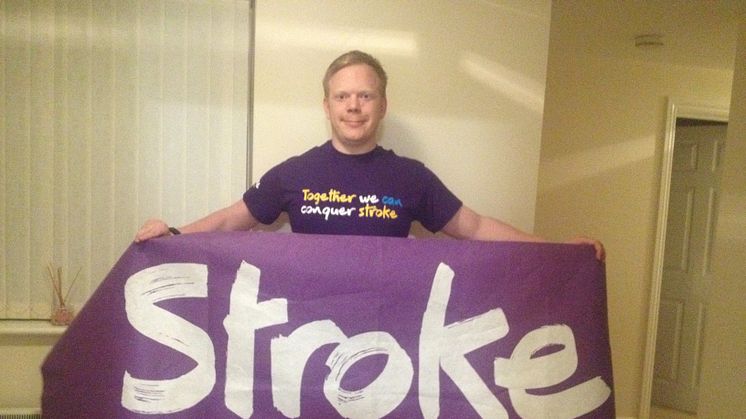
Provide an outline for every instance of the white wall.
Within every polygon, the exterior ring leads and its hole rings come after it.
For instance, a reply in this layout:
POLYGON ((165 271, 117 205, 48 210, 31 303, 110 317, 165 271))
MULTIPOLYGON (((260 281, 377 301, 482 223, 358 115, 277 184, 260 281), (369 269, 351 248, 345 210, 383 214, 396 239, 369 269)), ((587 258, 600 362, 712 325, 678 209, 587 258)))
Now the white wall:
POLYGON ((0 390, 0 408, 39 408, 42 389, 42 384, 40 368, 49 351, 58 339, 58 335, 50 334, 39 335, 7 334, 0 333, 0 390))
POLYGON ((275 164, 324 142, 330 136, 322 106, 323 94, 321 80, 328 64, 339 55, 351 49, 362 49, 380 58, 389 76, 388 111, 383 124, 382 145, 404 155, 422 160, 466 203, 478 211, 503 219, 531 231, 533 224, 548 42, 550 1, 456 1, 440 0, 413 2, 390 1, 259 1, 256 5, 256 44, 252 173, 254 181, 275 164))
POLYGON ((667 97, 673 96, 691 103, 708 104, 727 109, 730 103, 732 72, 717 70, 657 64, 640 59, 620 58, 615 51, 603 51, 603 55, 587 52, 572 42, 576 28, 564 18, 572 15, 572 2, 554 2, 552 13, 545 113, 536 213, 536 232, 551 238, 562 239, 581 232, 603 240, 608 252, 607 267, 608 300, 617 414, 622 417, 637 417, 639 410, 646 338, 661 167, 665 127, 667 97))
POLYGON ((706 326, 705 346, 703 354, 702 380, 699 413, 700 418, 713 418, 742 417, 746 411, 746 333, 746 261, 744 257, 746 246, 746 173, 743 169, 746 164, 746 15, 740 25, 740 35, 734 73, 733 92, 721 187, 721 197, 713 258, 713 271, 717 282, 712 289, 706 326))

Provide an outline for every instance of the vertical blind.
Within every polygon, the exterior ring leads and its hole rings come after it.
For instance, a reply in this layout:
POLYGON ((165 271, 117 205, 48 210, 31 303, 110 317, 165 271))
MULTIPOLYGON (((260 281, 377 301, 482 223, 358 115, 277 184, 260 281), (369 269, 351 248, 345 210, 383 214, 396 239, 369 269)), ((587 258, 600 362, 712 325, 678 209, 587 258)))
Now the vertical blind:
POLYGON ((0 0, 0 318, 48 318, 53 297, 47 266, 61 267, 64 292, 79 271, 69 299, 75 309, 83 304, 131 242, 138 227, 149 217, 159 217, 176 226, 239 199, 246 186, 250 2, 238 0, 0 0))

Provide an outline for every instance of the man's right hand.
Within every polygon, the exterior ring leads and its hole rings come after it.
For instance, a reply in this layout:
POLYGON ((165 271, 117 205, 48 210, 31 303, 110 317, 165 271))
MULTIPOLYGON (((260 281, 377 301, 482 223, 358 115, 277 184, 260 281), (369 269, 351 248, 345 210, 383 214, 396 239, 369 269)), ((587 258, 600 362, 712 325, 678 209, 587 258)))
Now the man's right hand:
POLYGON ((169 231, 169 226, 163 221, 159 219, 148 219, 138 231, 134 239, 134 243, 139 243, 153 238, 172 234, 169 231))

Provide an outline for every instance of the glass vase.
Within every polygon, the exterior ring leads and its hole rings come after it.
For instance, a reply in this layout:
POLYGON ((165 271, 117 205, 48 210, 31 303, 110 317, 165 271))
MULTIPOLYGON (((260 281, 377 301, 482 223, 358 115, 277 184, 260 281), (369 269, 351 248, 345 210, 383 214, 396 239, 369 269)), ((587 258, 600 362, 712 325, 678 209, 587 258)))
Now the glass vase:
POLYGON ((74 312, 73 308, 69 305, 64 303, 55 302, 53 305, 50 320, 53 325, 63 326, 67 326, 71 323, 74 317, 74 312))

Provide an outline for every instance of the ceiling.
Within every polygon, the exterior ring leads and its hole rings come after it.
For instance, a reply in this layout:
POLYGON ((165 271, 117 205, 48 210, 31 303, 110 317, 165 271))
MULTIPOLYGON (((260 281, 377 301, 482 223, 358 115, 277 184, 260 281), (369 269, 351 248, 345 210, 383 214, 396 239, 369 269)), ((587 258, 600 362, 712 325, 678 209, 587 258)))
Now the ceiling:
POLYGON ((732 70, 734 61, 738 21, 746 19, 746 0, 554 0, 552 7, 552 36, 566 48, 575 48, 594 55, 636 59, 682 65, 732 70), (663 46, 643 49, 635 47, 635 36, 644 34, 661 34, 663 46))

